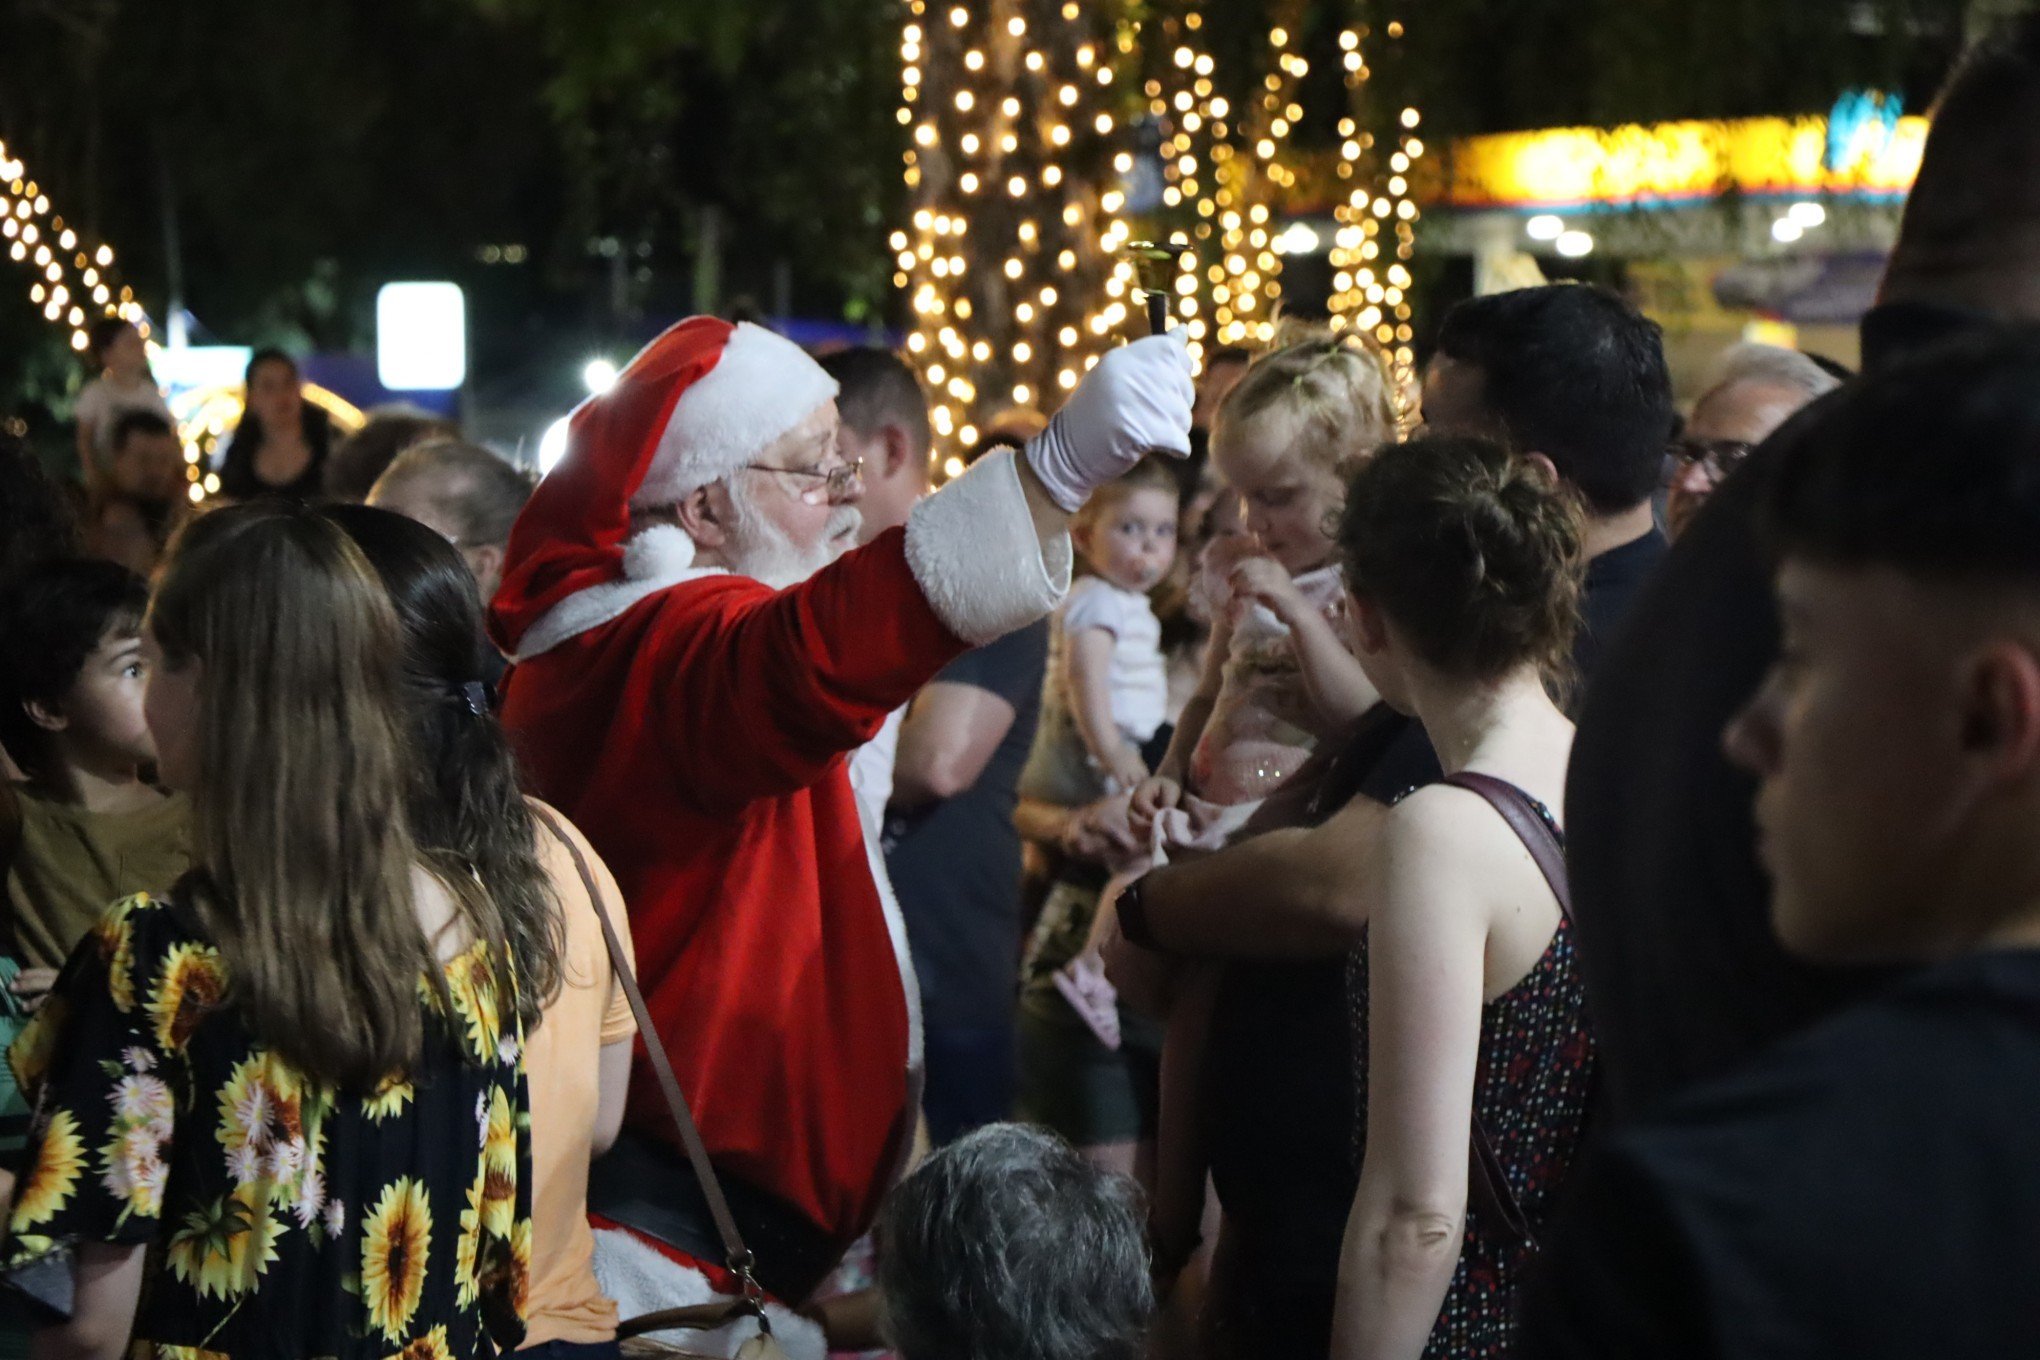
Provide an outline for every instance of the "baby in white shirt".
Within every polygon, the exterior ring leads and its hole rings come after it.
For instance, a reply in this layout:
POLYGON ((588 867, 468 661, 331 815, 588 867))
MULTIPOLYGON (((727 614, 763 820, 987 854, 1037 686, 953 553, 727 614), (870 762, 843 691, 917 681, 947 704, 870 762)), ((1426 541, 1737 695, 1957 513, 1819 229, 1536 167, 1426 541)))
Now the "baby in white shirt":
POLYGON ((1041 722, 1020 789, 1022 795, 1067 807, 1086 806, 1109 793, 1129 791, 1150 775, 1140 749, 1163 726, 1167 703, 1167 674, 1160 641, 1160 625, 1146 595, 1166 574, 1175 556, 1179 496, 1173 474, 1159 464, 1147 463, 1095 494, 1071 524, 1073 541, 1093 573, 1076 582, 1053 620, 1041 722))

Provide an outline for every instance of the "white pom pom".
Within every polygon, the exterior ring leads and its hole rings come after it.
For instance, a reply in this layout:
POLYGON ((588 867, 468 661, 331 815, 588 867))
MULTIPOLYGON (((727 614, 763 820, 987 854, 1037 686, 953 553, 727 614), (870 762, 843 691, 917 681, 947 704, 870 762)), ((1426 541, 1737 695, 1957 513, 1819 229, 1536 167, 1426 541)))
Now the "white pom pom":
POLYGON ((685 531, 677 526, 660 524, 644 529, 627 540, 623 549, 623 566, 626 579, 641 581, 672 580, 691 568, 695 555, 695 545, 685 531))

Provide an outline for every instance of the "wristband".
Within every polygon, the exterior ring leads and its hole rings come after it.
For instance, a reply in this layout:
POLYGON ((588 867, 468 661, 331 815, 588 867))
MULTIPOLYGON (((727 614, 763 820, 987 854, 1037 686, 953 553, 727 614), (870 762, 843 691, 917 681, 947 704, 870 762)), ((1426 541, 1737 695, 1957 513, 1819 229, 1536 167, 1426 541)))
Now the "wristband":
POLYGON ((1145 889, 1149 876, 1145 874, 1125 887, 1117 898, 1116 905, 1120 935, 1128 942, 1145 949, 1160 952, 1162 948, 1155 939, 1145 900, 1145 889))

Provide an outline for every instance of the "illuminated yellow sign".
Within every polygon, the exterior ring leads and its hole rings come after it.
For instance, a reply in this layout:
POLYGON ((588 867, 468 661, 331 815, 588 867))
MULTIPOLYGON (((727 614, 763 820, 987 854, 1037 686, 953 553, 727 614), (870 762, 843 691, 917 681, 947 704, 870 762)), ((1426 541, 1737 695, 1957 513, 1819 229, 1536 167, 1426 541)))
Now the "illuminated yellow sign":
POLYGON ((1457 140, 1434 166, 1438 179, 1428 186, 1430 201, 1452 208, 1564 209, 1591 206, 1659 205, 1712 198, 1730 193, 1808 197, 1827 195, 1902 197, 1917 173, 1928 122, 1920 117, 1857 120, 1834 147, 1828 118, 1811 116, 1677 122, 1609 128, 1570 128, 1478 136, 1457 140))

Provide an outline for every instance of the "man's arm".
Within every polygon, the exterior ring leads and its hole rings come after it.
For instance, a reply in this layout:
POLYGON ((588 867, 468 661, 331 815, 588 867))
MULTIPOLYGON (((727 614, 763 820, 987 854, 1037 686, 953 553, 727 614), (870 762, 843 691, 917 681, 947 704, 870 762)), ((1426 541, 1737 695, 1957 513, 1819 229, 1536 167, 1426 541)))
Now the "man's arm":
POLYGON ((674 759, 715 776, 700 787, 700 796, 721 806, 813 786, 839 759, 872 739, 887 718, 964 651, 1038 619, 1055 606, 1068 584, 1071 555, 1062 512, 1031 486, 1035 475, 1011 453, 991 455, 916 507, 905 531, 889 531, 784 591, 739 578, 712 578, 676 596, 654 628, 658 659, 646 672, 671 677, 669 684, 649 696, 674 759))
POLYGON ((917 696, 902 728, 894 776, 893 806, 911 809, 952 798, 974 786, 1018 717, 1015 709, 1005 698, 977 685, 937 679, 917 696))
POLYGON ((1235 958, 1317 958, 1350 950, 1364 928, 1365 887, 1376 861, 1375 846, 1389 810, 1371 798, 1356 798, 1319 828, 1266 831, 1204 858, 1160 868, 1144 879, 1143 898, 1147 926, 1157 947, 1181 954, 1235 958))

